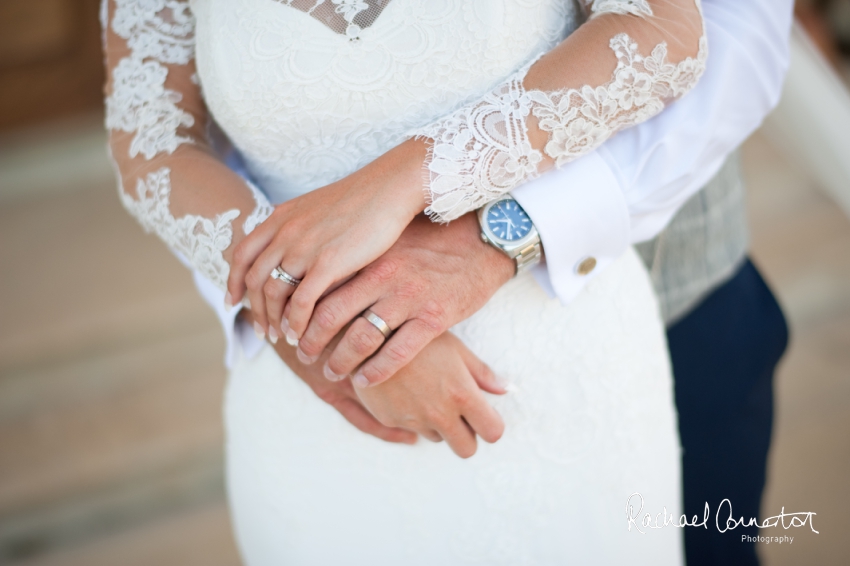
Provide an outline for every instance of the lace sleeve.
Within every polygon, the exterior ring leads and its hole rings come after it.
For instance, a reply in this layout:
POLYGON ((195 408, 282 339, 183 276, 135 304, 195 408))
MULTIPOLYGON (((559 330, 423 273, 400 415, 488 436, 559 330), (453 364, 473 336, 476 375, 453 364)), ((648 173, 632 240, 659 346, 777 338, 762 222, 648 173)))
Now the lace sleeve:
POLYGON ((436 221, 450 221, 489 202, 549 168, 559 166, 595 150, 617 131, 640 123, 661 112, 666 105, 692 89, 704 71, 708 52, 699 0, 584 0, 590 18, 575 33, 479 100, 412 134, 427 140, 430 147, 426 162, 428 214, 436 221))
POLYGON ((118 173, 120 198, 125 207, 147 231, 157 234, 169 247, 220 288, 225 288, 229 270, 229 253, 235 241, 242 238, 271 213, 271 206, 256 188, 248 185, 218 159, 207 138, 207 117, 194 67, 194 20, 187 0, 103 0, 101 12, 108 77, 106 105, 106 126, 110 133, 110 150, 118 173))

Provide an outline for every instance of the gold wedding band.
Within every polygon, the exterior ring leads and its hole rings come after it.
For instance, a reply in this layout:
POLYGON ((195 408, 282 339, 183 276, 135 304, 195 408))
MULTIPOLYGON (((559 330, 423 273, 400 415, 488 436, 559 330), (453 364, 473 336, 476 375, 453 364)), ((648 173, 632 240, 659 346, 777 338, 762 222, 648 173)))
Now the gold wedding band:
POLYGON ((364 318, 374 326, 384 335, 385 339, 389 338, 392 332, 392 330, 389 326, 384 320, 368 308, 362 315, 364 318))

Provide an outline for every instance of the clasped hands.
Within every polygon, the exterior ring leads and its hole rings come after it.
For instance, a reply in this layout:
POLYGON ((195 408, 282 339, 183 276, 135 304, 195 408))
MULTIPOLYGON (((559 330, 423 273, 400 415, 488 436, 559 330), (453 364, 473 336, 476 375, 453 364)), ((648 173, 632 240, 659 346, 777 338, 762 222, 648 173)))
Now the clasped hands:
POLYGON ((422 165, 425 155, 424 144, 411 139, 347 178, 277 206, 274 214, 234 249, 227 299, 235 304, 247 294, 251 307, 249 316, 258 331, 268 335, 284 362, 320 396, 360 430, 391 442, 413 442, 417 433, 433 441, 445 440, 461 458, 475 454, 478 436, 489 443, 497 441, 505 428, 502 419, 486 400, 483 393, 505 393, 493 372, 447 330, 476 312, 514 273, 513 261, 480 240, 477 220, 473 212, 447 225, 434 224, 420 213, 424 208, 422 165), (369 308, 395 331, 389 339, 359 314, 369 308), (295 287, 269 276, 277 266, 302 282, 295 287), (283 334, 288 344, 276 339, 283 334))

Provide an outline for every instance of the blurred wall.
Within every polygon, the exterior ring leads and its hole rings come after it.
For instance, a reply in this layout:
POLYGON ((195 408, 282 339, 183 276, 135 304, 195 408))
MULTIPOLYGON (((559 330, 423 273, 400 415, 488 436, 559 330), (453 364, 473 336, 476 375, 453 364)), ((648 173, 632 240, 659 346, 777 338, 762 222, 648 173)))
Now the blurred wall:
POLYGON ((100 0, 0 0, 0 132, 101 108, 103 103, 102 87, 104 82, 99 21, 98 16, 100 0))

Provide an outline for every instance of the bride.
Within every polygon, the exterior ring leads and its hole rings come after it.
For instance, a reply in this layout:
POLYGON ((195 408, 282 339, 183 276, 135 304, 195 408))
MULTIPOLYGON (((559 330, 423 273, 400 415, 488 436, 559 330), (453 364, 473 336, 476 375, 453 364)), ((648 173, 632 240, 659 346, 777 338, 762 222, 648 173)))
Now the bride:
MULTIPOLYGON (((230 306, 270 340, 255 356, 241 355, 232 369, 225 403, 228 487, 236 536, 247 564, 448 564, 681 563, 680 533, 671 527, 642 535, 627 528, 626 502, 635 491, 677 517, 680 509, 679 449, 664 331, 646 272, 632 251, 603 273, 568 308, 549 298, 519 261, 488 301, 434 317, 431 325, 371 304, 355 305, 353 315, 319 320, 366 271, 414 231, 447 234, 492 201, 513 207, 508 192, 545 171, 591 152, 617 131, 647 120, 696 85, 708 55, 698 0, 107 0, 102 12, 109 72, 107 121, 124 204, 148 231, 156 232, 182 260, 223 291, 230 306), (390 439, 412 441, 411 431, 436 442, 444 438, 461 459, 439 443, 384 443, 355 429, 310 391, 310 380, 322 375, 355 391, 363 407, 385 424, 401 428, 390 439), (236 147, 255 186, 228 167, 222 158, 226 142, 236 147), (368 329, 374 338, 351 347, 351 337, 368 329)), ((539 244, 527 263, 539 261, 539 244)))

